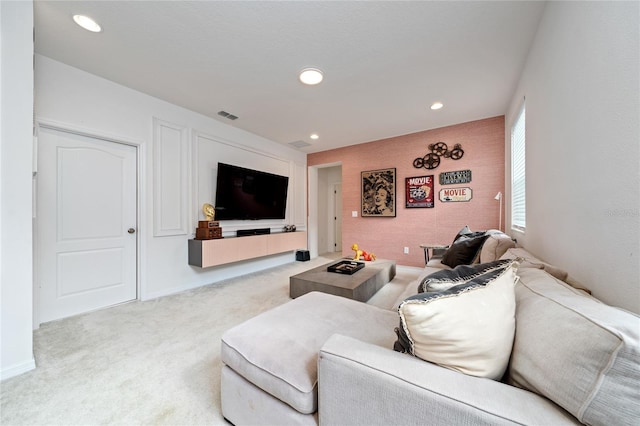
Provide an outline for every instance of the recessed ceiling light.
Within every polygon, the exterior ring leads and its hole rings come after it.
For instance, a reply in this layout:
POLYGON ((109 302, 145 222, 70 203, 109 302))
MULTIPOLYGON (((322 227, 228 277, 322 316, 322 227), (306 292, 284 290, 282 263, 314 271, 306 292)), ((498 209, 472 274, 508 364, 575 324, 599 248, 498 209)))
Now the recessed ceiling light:
POLYGON ((101 27, 94 20, 86 16, 82 15, 74 15, 73 18, 76 23, 83 28, 89 31, 94 32, 101 32, 101 27))
POLYGON ((299 77, 300 81, 305 84, 310 85, 316 85, 323 81, 323 74, 320 70, 313 68, 306 68, 301 71, 299 77))
POLYGON ((433 110, 438 110, 442 108, 443 108, 443 103, 439 102, 434 102, 431 106, 430 108, 433 110))
POLYGON ((311 139, 315 140, 319 139, 319 135, 314 133, 315 134, 311 134, 310 137, 311 139))

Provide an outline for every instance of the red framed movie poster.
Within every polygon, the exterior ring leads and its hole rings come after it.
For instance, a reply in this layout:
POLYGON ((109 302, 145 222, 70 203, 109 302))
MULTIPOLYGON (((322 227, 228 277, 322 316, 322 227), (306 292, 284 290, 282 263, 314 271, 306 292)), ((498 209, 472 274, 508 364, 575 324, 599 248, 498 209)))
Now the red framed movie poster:
POLYGON ((405 192, 406 200, 406 208, 434 208, 434 175, 426 175, 428 176, 410 177, 406 178, 405 192))

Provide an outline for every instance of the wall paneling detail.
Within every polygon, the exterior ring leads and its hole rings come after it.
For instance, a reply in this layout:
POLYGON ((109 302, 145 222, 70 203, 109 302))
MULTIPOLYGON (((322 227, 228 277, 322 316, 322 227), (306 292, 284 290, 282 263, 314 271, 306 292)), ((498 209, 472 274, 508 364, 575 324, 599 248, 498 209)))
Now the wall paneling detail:
POLYGON ((154 118, 153 123, 153 155, 154 221, 154 237, 184 235, 188 234, 189 198, 189 155, 188 128, 154 118))

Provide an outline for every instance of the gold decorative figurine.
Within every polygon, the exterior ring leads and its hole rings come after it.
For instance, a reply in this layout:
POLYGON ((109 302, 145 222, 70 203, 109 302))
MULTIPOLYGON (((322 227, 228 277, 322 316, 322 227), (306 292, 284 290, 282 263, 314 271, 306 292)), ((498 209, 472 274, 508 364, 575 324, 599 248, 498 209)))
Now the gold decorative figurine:
POLYGON ((215 207, 209 203, 205 203, 202 208, 202 211, 207 221, 213 221, 215 217, 215 207))

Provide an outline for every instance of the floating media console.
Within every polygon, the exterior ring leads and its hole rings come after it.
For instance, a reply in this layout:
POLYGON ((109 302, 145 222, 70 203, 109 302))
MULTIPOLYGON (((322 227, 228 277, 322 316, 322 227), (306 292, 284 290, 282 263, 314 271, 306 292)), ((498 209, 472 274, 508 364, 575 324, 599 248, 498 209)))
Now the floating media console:
POLYGON ((188 261, 189 265, 205 268, 245 260, 301 249, 307 249, 307 233, 303 231, 257 235, 252 235, 242 238, 226 238, 207 240, 188 240, 188 261))
POLYGON ((258 228, 256 229, 252 229, 236 230, 237 234, 236 234, 238 237, 256 235, 266 235, 271 233, 271 232, 270 228, 258 228))

